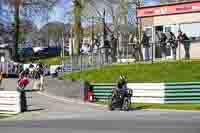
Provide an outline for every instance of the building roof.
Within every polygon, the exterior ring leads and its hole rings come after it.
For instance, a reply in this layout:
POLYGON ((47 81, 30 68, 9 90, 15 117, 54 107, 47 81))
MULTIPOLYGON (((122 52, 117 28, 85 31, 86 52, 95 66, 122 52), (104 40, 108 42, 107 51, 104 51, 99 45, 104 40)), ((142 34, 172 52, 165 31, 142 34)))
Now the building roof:
POLYGON ((168 15, 178 14, 182 14, 191 13, 200 12, 200 1, 191 1, 189 2, 183 2, 179 3, 167 4, 151 6, 147 6, 139 8, 138 7, 137 13, 137 17, 143 18, 146 17, 163 16, 168 15))
POLYGON ((157 7, 168 6, 176 5, 185 4, 196 3, 200 1, 198 0, 192 0, 190 1, 176 2, 168 3, 155 5, 145 6, 141 6, 140 9, 149 8, 157 7))

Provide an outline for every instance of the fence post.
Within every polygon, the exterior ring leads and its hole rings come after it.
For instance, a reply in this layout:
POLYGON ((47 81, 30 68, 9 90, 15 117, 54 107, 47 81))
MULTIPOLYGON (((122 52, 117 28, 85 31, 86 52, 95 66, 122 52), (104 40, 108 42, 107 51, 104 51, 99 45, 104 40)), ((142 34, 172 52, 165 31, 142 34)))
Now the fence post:
POLYGON ((81 72, 83 70, 82 66, 83 62, 82 59, 82 54, 80 54, 79 58, 80 56, 80 66, 81 72))
POLYGON ((154 62, 154 43, 152 43, 152 65, 154 62))
POLYGON ((129 64, 128 58, 129 60, 128 53, 129 46, 127 42, 127 52, 126 50, 127 54, 126 53, 127 57, 127 63, 129 64))
POLYGON ((181 60, 181 48, 180 41, 178 41, 179 51, 179 60, 181 60))

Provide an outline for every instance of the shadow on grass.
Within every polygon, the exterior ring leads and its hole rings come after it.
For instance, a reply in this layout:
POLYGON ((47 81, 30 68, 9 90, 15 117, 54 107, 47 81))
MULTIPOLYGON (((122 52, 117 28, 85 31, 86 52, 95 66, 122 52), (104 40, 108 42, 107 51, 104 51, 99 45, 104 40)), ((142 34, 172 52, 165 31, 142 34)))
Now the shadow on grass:
POLYGON ((42 108, 38 108, 40 109, 29 109, 25 112, 35 112, 45 110, 42 108))
POLYGON ((134 104, 132 108, 135 110, 141 110, 150 108, 152 106, 148 105, 138 106, 134 108, 134 104))
MULTIPOLYGON (((135 105, 133 103, 129 109, 129 111, 135 111, 148 109, 152 107, 151 105, 135 105)), ((106 105, 109 106, 107 105, 109 104, 100 102, 98 104, 102 105, 106 105)), ((120 108, 116 108, 115 110, 120 110, 120 108)))

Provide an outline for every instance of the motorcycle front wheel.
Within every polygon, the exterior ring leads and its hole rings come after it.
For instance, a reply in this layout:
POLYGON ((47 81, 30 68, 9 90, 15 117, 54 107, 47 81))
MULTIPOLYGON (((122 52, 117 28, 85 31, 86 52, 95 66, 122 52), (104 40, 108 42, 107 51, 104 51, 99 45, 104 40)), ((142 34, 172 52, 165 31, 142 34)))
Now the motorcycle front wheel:
POLYGON ((122 110, 125 111, 129 111, 129 100, 126 98, 125 98, 122 106, 122 110))

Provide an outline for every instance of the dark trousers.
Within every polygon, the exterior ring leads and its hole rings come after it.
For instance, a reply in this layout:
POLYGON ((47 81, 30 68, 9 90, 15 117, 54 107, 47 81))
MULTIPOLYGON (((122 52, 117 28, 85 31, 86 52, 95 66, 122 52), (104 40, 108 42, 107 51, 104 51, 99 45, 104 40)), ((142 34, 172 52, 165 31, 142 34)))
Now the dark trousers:
POLYGON ((89 82, 85 82, 83 88, 83 100, 86 101, 88 100, 87 93, 88 95, 88 90, 90 89, 90 85, 89 82))
POLYGON ((23 112, 27 111, 27 107, 28 109, 27 104, 26 93, 24 89, 18 88, 17 90, 19 91, 20 95, 20 102, 21 108, 21 112, 23 112))
POLYGON ((165 44, 163 44, 160 46, 161 50, 161 57, 164 58, 166 57, 167 53, 167 49, 165 44))
POLYGON ((185 55, 185 59, 190 59, 190 45, 188 44, 184 44, 185 55))
POLYGON ((21 111, 23 112, 27 111, 27 104, 26 95, 25 91, 22 91, 20 97, 21 95, 21 111))
POLYGON ((172 49, 173 59, 176 60, 176 49, 177 51, 176 47, 172 47, 172 49))

